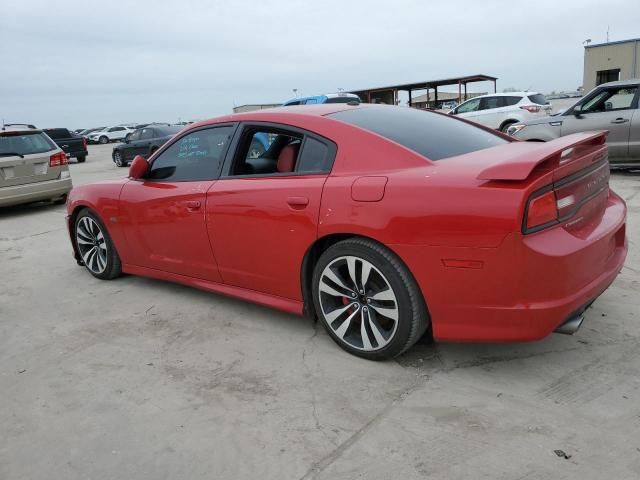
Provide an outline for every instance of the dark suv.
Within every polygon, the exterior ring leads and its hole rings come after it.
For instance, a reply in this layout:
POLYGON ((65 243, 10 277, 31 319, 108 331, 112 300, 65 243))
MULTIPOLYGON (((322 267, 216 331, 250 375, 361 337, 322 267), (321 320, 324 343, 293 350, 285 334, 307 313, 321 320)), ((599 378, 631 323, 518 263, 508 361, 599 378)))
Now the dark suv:
POLYGON ((124 143, 114 146, 112 156, 114 163, 119 167, 124 167, 128 165, 136 155, 142 155, 145 159, 151 155, 166 142, 183 128, 182 126, 162 125, 152 124, 142 128, 138 129, 127 136, 124 143))

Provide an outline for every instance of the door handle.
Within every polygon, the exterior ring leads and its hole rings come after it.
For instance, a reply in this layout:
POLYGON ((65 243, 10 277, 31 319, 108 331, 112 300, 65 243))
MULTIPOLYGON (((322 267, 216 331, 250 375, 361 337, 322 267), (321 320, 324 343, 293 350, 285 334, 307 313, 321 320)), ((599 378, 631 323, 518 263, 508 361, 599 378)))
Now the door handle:
POLYGON ((309 204, 309 200, 307 197, 297 196, 287 197, 287 202, 290 206, 295 207, 305 207, 309 204))
POLYGON ((611 121, 610 123, 615 124, 620 124, 625 123, 629 121, 628 119, 620 118, 616 118, 616 119, 611 121))
POLYGON ((201 202, 199 201, 186 201, 185 203, 188 210, 193 211, 200 209, 201 205, 201 202))

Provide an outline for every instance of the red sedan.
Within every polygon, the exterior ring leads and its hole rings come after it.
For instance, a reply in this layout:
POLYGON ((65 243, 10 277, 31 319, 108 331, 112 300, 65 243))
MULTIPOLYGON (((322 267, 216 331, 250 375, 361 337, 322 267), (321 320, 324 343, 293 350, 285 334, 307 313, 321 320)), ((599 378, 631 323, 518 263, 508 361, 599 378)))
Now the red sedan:
POLYGON ((405 351, 429 329, 437 341, 521 341, 539 339, 554 331, 572 333, 580 326, 583 311, 612 283, 622 266, 628 249, 625 234, 626 204, 610 188, 605 132, 575 134, 547 143, 518 142, 468 122, 435 113, 393 106, 336 104, 277 109, 227 116, 195 124, 180 132, 149 159, 135 158, 128 178, 75 187, 68 198, 68 223, 75 259, 97 278, 112 279, 124 272, 178 282, 300 314, 315 315, 338 344, 348 352, 370 359, 391 358, 405 351), (258 140, 268 148, 255 149, 258 140))

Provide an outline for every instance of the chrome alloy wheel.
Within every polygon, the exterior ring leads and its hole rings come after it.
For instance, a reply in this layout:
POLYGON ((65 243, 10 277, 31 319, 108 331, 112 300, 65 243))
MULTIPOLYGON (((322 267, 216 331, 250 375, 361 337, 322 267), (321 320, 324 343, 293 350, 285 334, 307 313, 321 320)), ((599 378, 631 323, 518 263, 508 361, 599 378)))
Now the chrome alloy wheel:
POLYGON ((325 321, 338 338, 353 348, 365 351, 374 351, 385 347, 393 338, 398 325, 399 311, 396 296, 387 278, 372 264, 366 260, 355 256, 343 256, 335 259, 326 266, 321 274, 318 289, 319 302, 325 321))
POLYGON ((80 219, 76 227, 76 242, 82 260, 87 268, 92 272, 96 274, 100 274, 105 271, 107 264, 107 245, 102 231, 98 223, 89 216, 85 216, 80 219))

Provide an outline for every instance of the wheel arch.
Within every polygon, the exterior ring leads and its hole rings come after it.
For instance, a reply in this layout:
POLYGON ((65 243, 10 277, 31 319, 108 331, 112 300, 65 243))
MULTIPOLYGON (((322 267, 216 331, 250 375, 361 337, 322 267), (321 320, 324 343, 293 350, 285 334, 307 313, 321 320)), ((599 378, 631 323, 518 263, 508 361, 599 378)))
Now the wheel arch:
POLYGON ((520 121, 512 118, 504 121, 500 124, 499 129, 501 131, 508 125, 510 125, 514 123, 518 123, 520 121))
MULTIPOLYGON (((345 232, 343 233, 333 233, 317 238, 306 251, 301 264, 300 277, 304 314, 316 319, 315 311, 313 306, 312 293, 312 280, 314 267, 323 252, 338 242, 348 239, 362 239, 371 241, 385 248, 394 254, 406 269, 409 274, 419 287, 417 280, 409 268, 404 260, 394 249, 377 239, 372 237, 356 233, 345 232)), ((426 299, 424 293, 420 289, 423 299, 426 305, 426 299)))

